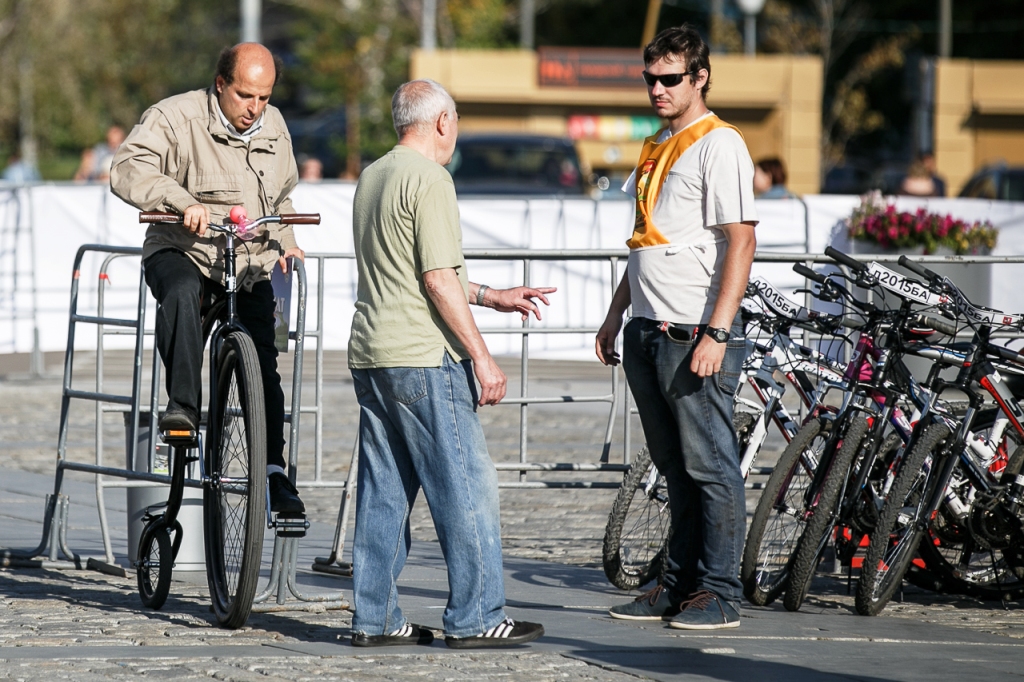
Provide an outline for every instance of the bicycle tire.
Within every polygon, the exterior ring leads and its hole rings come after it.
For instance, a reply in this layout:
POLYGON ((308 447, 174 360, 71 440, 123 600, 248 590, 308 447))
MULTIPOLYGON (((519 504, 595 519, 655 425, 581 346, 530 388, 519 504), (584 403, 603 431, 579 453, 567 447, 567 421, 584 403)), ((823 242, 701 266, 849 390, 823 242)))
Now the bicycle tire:
POLYGON ((145 528, 139 543, 137 567, 137 585, 143 605, 158 611, 164 604, 169 594, 173 563, 172 543, 166 526, 159 523, 145 528))
MULTIPOLYGON (((651 489, 645 492, 643 497, 646 501, 634 506, 637 491, 654 468, 646 445, 636 456, 624 477, 606 525, 602 551, 602 565, 607 577, 612 584, 624 590, 636 589, 663 575, 667 562, 667 541, 671 531, 671 518, 666 484, 663 476, 659 472, 651 489)), ((741 456, 756 420, 756 415, 737 409, 732 417, 741 456)))
POLYGON ((829 419, 818 418, 807 422, 797 433, 779 458, 758 501, 747 536, 741 566, 741 580, 746 598, 755 605, 763 606, 775 601, 785 588, 791 556, 807 519, 802 514, 792 512, 802 508, 804 491, 810 485, 820 455, 807 455, 819 440, 822 448, 827 444, 829 419))
MULTIPOLYGON (((1024 598, 1024 574, 1013 566, 1020 561, 1008 562, 1004 557, 1005 550, 995 548, 987 550, 979 546, 967 547, 945 546, 941 536, 949 536, 952 531, 937 532, 936 523, 946 523, 954 526, 954 531, 970 542, 970 530, 955 527, 956 521, 949 518, 941 508, 929 528, 929 534, 923 537, 918 549, 920 555, 927 568, 934 576, 934 591, 953 594, 961 594, 987 601, 1014 601, 1024 598), (965 549, 973 550, 964 565, 960 564, 965 549), (957 555, 957 563, 950 560, 951 555, 957 555)), ((1017 444, 1001 476, 1004 481, 1019 474, 1024 463, 1024 445, 1017 444)), ((1009 427, 1005 436, 1019 442, 1016 431, 1009 427)), ((979 428, 972 427, 973 432, 978 433, 979 428)))
POLYGON ((261 565, 266 509, 266 430, 263 388, 257 355, 251 338, 243 332, 233 331, 223 339, 216 365, 216 384, 210 408, 210 433, 207 439, 207 469, 211 481, 204 488, 204 521, 207 575, 214 612, 219 623, 226 628, 236 629, 245 625, 252 608, 261 565))
POLYGON ((938 449, 942 447, 952 431, 944 422, 929 425, 903 462, 880 514, 877 526, 871 535, 858 582, 855 600, 856 611, 862 615, 873 616, 881 612, 895 593, 917 552, 923 532, 917 525, 932 484, 931 479, 935 467, 924 468, 925 461, 938 449))
POLYGON ((661 571, 670 527, 670 511, 665 477, 656 472, 648 449, 645 445, 636 456, 626 473, 609 515, 603 542, 602 561, 605 574, 612 584, 623 590, 636 589, 657 577, 661 571), (653 483, 647 480, 654 475, 653 483))
POLYGON ((817 498, 793 556, 790 579, 782 602, 788 611, 798 611, 808 593, 823 549, 826 545, 835 523, 838 504, 855 458, 869 429, 867 418, 859 413, 854 415, 843 435, 842 443, 824 476, 817 498))

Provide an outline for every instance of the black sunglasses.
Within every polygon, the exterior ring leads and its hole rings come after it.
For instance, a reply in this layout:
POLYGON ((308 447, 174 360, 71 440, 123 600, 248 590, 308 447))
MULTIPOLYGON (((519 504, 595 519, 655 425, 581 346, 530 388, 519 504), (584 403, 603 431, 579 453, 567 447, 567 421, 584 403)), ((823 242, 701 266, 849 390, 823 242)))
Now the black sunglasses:
POLYGON ((679 85, 685 76, 697 76, 699 72, 686 71, 688 72, 657 75, 651 74, 645 70, 642 73, 643 78, 648 87, 653 87, 656 83, 661 82, 664 87, 669 88, 679 85))

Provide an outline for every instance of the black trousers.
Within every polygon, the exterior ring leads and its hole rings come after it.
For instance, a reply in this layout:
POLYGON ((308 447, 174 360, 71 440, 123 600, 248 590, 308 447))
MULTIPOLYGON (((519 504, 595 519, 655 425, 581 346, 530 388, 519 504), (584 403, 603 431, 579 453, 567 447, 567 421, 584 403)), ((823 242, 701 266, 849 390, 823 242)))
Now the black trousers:
MULTIPOLYGON (((182 252, 175 249, 165 249, 149 256, 144 262, 146 282, 159 304, 156 319, 156 343, 165 368, 166 388, 169 398, 168 408, 184 408, 199 416, 202 391, 203 340, 201 317, 226 293, 223 285, 203 276, 195 264, 182 252)), ((255 283, 250 292, 239 290, 236 297, 238 318, 253 339, 259 361, 265 397, 267 445, 267 464, 286 468, 283 452, 284 444, 284 396, 277 368, 278 351, 275 345, 274 319, 275 305, 272 285, 268 280, 255 283)))

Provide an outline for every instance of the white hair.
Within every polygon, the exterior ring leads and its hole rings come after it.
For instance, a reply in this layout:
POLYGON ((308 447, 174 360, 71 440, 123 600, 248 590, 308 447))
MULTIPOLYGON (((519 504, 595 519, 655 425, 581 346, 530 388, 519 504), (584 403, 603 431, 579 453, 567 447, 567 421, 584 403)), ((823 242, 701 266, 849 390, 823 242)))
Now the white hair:
POLYGON ((415 129, 432 125, 446 111, 453 119, 456 114, 455 102, 447 91, 438 83, 430 79, 418 79, 403 84, 396 91, 392 99, 392 112, 394 127, 400 138, 415 129))

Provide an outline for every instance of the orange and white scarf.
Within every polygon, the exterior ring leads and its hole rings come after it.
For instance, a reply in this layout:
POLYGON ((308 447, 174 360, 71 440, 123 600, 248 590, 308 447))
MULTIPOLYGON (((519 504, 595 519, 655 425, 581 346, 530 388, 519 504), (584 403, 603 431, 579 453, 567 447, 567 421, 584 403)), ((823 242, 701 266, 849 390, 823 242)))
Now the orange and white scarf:
POLYGON ((641 152, 636 173, 636 219, 633 235, 626 243, 631 250, 672 243, 654 225, 652 217, 661 189, 671 169, 684 152, 705 135, 713 130, 724 127, 733 129, 739 134, 739 130, 712 114, 702 118, 662 142, 656 142, 661 132, 645 139, 641 152))

